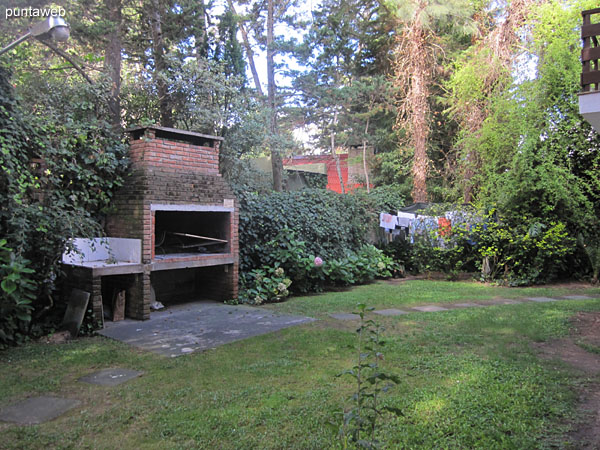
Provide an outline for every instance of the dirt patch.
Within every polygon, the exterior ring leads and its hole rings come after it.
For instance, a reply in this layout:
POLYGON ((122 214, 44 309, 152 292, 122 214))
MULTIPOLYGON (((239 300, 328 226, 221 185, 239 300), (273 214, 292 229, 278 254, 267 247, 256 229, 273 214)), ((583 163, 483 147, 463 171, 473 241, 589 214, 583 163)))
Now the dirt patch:
POLYGON ((62 344, 67 342, 71 339, 71 335, 69 331, 60 331, 43 337, 39 339, 39 342, 47 344, 62 344))
POLYGON ((567 280, 565 281, 559 281, 551 283, 541 285, 529 286, 535 288, 558 288, 579 289, 587 289, 597 287, 599 286, 589 282, 583 281, 575 281, 567 280))
POLYGON ((600 383, 597 377, 600 373, 600 354, 589 350, 600 349, 600 312, 580 312, 571 318, 572 332, 568 338, 542 343, 533 344, 542 357, 554 360, 559 360, 581 372, 584 377, 588 379, 583 385, 579 392, 578 415, 581 419, 573 425, 573 429, 568 436, 575 448, 588 450, 595 449, 600 449, 600 383))
POLYGON ((568 338, 534 345, 539 351, 542 356, 548 359, 557 359, 578 370, 589 376, 597 375, 600 371, 600 355, 588 352, 579 345, 571 338, 568 338))
POLYGON ((384 280, 386 283, 391 284, 398 284, 403 283, 409 281, 421 280, 425 280, 426 279, 425 275, 405 275, 407 276, 396 278, 391 278, 384 280))
POLYGON ((478 280, 478 274, 472 273, 459 273, 452 276, 446 273, 440 272, 427 272, 422 274, 416 275, 410 275, 408 274, 403 277, 399 278, 394 278, 386 279, 385 281, 390 284, 398 284, 403 283, 409 281, 421 280, 440 281, 474 281, 478 280))
POLYGON ((570 319, 573 327, 575 335, 584 342, 589 345, 600 347, 600 312, 580 312, 570 319))
POLYGON ((600 449, 600 415, 599 411, 600 405, 600 384, 589 385, 580 392, 578 410, 578 412, 584 420, 577 424, 573 431, 570 433, 569 437, 577 449, 594 450, 600 449))

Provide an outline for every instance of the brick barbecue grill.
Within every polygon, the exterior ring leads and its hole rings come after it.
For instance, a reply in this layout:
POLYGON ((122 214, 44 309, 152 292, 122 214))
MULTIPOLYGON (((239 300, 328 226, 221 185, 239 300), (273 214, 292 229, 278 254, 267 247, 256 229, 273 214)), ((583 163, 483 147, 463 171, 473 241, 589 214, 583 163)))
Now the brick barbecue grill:
POLYGON ((113 211, 107 219, 106 228, 108 236, 141 240, 141 264, 119 272, 113 267, 112 272, 103 267, 87 275, 87 288, 91 293, 92 304, 97 317, 101 317, 114 294, 118 290, 126 290, 125 315, 135 319, 149 319, 150 307, 155 298, 162 302, 190 298, 206 298, 223 300, 237 297, 238 283, 238 217, 237 202, 231 189, 219 173, 219 145, 222 138, 163 127, 130 128, 130 147, 131 171, 112 203, 113 211))

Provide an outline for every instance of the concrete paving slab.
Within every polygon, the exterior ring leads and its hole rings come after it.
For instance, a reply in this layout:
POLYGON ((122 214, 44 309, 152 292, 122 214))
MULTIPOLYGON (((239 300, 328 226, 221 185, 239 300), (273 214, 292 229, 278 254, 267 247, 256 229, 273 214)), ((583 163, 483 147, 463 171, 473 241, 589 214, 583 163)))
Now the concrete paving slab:
POLYGON ((105 322, 105 329, 98 331, 101 335, 118 340, 139 348, 167 356, 174 357, 200 350, 210 349, 235 341, 264 334, 316 320, 308 317, 279 315, 262 308, 202 301, 203 302, 192 302, 151 313, 151 318, 146 321, 127 319, 117 322, 105 322))
POLYGON ((116 386, 138 377, 144 373, 142 372, 129 369, 117 368, 110 369, 105 369, 79 378, 80 383, 81 382, 103 386, 116 386))
POLYGON ((484 305, 479 304, 470 302, 467 302, 463 303, 458 303, 453 305, 453 306, 462 308, 475 307, 482 307, 486 305, 484 305))
POLYGON ((389 309, 378 310, 372 311, 376 314, 384 316, 395 316, 400 315, 409 314, 409 312, 397 309, 391 308, 389 309))
POLYGON ((411 309, 417 310, 423 312, 433 312, 444 311, 448 311, 448 309, 446 308, 435 306, 422 306, 420 307, 414 307, 411 309))
POLYGON ((521 304, 524 302, 520 301, 511 299, 502 299, 498 300, 495 300, 491 302, 491 304, 500 305, 508 305, 521 304))
POLYGON ((340 320, 359 320, 360 318, 361 317, 357 314, 345 313, 330 313, 329 316, 335 319, 340 320))
POLYGON ((530 300, 530 301, 542 303, 549 302, 553 302, 558 301, 558 299, 546 297, 526 297, 526 300, 530 300))
POLYGON ((586 300, 595 298, 586 295, 571 295, 567 296, 563 296, 562 298, 564 299, 577 300, 586 300))
POLYGON ((79 400, 47 396, 29 398, 4 408, 0 412, 0 421, 15 423, 21 425, 30 425, 43 423, 55 419, 81 403, 79 400))

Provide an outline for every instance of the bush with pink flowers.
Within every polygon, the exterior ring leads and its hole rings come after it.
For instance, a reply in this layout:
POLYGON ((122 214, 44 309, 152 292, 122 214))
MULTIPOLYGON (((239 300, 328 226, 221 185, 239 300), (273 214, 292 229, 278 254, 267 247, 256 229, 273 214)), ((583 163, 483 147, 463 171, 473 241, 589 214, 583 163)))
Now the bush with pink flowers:
POLYGON ((241 292, 238 300, 244 303, 257 304, 282 300, 290 293, 301 293, 320 292, 332 287, 368 283, 377 278, 391 277, 397 265, 391 257, 385 256, 383 252, 371 245, 364 245, 354 252, 350 251, 340 258, 324 258, 308 253, 305 242, 296 239, 293 230, 284 228, 277 236, 266 244, 264 263, 259 269, 254 269, 241 275, 241 292))

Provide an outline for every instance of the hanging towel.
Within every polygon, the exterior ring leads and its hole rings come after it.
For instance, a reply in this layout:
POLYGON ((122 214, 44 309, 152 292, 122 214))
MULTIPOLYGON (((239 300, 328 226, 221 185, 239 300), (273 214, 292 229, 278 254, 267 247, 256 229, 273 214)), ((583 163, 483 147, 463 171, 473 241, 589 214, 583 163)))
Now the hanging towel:
POLYGON ((408 228, 412 219, 413 221, 415 217, 415 215, 410 213, 398 212, 397 219, 398 225, 399 227, 408 228))
POLYGON ((397 224, 397 217, 393 215, 384 213, 380 213, 380 227, 381 227, 387 230, 394 230, 397 224))

